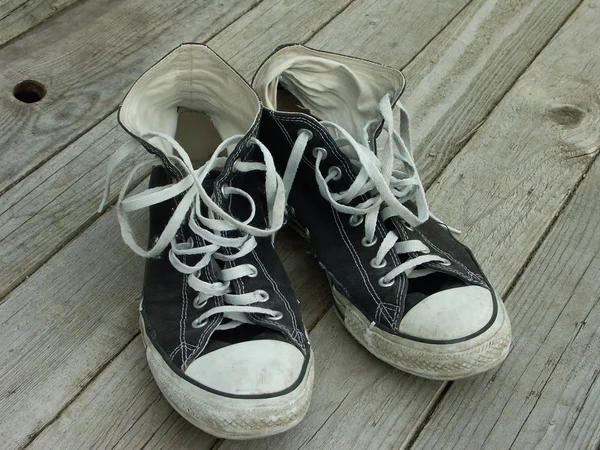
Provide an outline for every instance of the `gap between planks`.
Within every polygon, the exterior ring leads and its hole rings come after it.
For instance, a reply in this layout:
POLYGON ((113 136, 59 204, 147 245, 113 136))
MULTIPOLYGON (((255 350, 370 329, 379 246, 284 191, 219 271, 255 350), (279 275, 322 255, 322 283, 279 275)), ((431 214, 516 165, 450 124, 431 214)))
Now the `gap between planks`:
MULTIPOLYGON (((422 47, 422 44, 420 47, 416 47, 418 48, 422 47)), ((320 314, 322 314, 321 312, 320 314)), ((269 48, 269 50, 270 50, 270 49, 269 48)))
MULTIPOLYGON (((506 289, 505 295, 506 301, 510 301, 513 292, 519 285, 528 281, 526 274, 531 270, 531 265, 536 263, 536 259, 540 259, 538 253, 548 244, 546 239, 551 239, 556 235, 558 224, 567 220, 562 215, 564 211, 573 207, 572 203, 575 196, 579 191, 580 194, 580 188, 597 161, 597 157, 593 159, 582 174, 582 175, 569 194, 565 202, 559 209, 540 238, 536 245, 532 250, 521 269, 515 276, 514 280, 510 283, 506 289)), ((447 381, 440 386, 437 396, 431 404, 431 407, 427 409, 427 413, 424 420, 416 427, 414 433, 410 433, 410 437, 404 448, 411 450, 420 437, 421 433, 430 422, 439 412, 439 408, 450 389, 457 382, 447 381)), ((502 364, 510 364, 510 358, 509 360, 502 364)))
POLYGON ((56 14, 60 13, 78 1, 79 0, 55 0, 51 2, 44 0, 22 0, 6 1, 0 7, 0 48, 4 45, 56 14), (7 11, 6 8, 8 4, 11 9, 7 11))
POLYGON ((594 405, 600 401, 600 387, 597 383, 600 370, 597 354, 600 349, 600 328, 596 327, 600 313, 600 294, 596 278, 600 262, 598 258, 600 235, 597 218, 600 211, 597 201, 600 183, 600 161, 596 158, 579 186, 514 289, 511 300, 516 337, 514 348, 505 363, 494 373, 475 379, 452 383, 448 388, 446 401, 436 409, 420 435, 413 440, 413 448, 435 448, 441 442, 451 447, 488 448, 591 448, 600 438, 600 411, 594 405))
POLYGON ((40 102, 28 104, 22 103, 9 94, 0 98, 0 127, 5 132, 0 135, 0 144, 5 150, 0 156, 0 194, 33 172, 35 168, 63 150, 82 135, 82 130, 88 131, 103 120, 118 104, 137 75, 135 69, 141 70, 154 61, 157 49, 162 49, 161 56, 182 41, 206 41, 260 4, 262 0, 243 0, 227 5, 206 0, 180 0, 177 4, 164 0, 145 2, 141 0, 96 0, 92 2, 78 2, 62 14, 55 15, 20 37, 0 48, 0 65, 6 68, 0 80, 0 90, 5 93, 12 92, 13 86, 25 78, 36 80, 47 86, 47 94, 40 102), (177 27, 167 27, 169 17, 177 23, 177 27))

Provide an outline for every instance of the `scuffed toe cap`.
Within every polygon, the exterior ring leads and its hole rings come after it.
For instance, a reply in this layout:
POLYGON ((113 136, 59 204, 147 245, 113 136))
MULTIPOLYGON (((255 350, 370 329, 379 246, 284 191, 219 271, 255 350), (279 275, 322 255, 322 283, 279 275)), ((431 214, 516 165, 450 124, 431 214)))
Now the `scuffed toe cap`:
POLYGON ((495 301, 490 291, 482 287, 476 286, 466 286, 457 288, 449 289, 431 295, 423 300, 411 309, 402 320, 399 327, 399 332, 422 339, 441 341, 460 339, 478 332, 488 325, 493 315, 495 301))
POLYGON ((257 340, 230 345, 202 356, 191 363, 185 372, 187 376, 206 386, 224 393, 239 395, 260 395, 276 393, 287 389, 297 381, 301 373, 305 358, 301 351, 292 345, 284 342, 273 340, 257 340))

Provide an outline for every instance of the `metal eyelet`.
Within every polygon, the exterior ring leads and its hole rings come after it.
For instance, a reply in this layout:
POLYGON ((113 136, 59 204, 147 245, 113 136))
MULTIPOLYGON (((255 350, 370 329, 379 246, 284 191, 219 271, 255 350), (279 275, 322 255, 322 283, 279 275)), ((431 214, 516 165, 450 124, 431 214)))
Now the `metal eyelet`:
POLYGON ((283 313, 279 311, 275 311, 275 315, 273 316, 271 316, 271 320, 277 321, 282 319, 283 317, 283 313))
POLYGON ((264 290, 259 290, 255 291, 261 299, 257 301, 260 302, 265 302, 269 300, 269 294, 264 290))
POLYGON ((198 302, 198 297, 196 297, 193 302, 193 307, 197 309, 200 309, 204 307, 208 303, 208 299, 203 300, 202 302, 198 302))
POLYGON ((198 317, 197 319, 196 318, 192 323, 192 327, 196 329, 201 328, 207 325, 208 323, 208 321, 200 321, 198 317))
POLYGON ((328 175, 331 175, 332 173, 336 173, 335 174, 331 179, 335 181, 339 180, 342 176, 342 172, 340 168, 337 166, 331 166, 328 171, 328 175))
POLYGON ((224 198, 228 198, 229 196, 229 194, 224 191, 228 188, 229 188, 229 186, 225 184, 223 184, 220 189, 222 194, 224 198))
POLYGON ((377 263, 376 258, 373 258, 370 262, 370 264, 372 268, 379 269, 384 267, 387 265, 387 261, 388 260, 384 259, 379 263, 377 263))
POLYGON ((389 287, 393 285, 395 281, 393 279, 389 281, 385 280, 385 276, 383 277, 382 277, 378 280, 378 284, 382 287, 389 287))
POLYGON ((441 265, 444 266, 448 267, 446 266, 451 266, 452 264, 452 262, 448 260, 445 260, 438 263, 441 265))
POLYGON ((401 222, 402 222, 403 227, 410 231, 414 231, 414 227, 413 227, 408 223, 406 221, 402 220, 401 222))
POLYGON ((377 242, 377 237, 374 237, 372 241, 368 241, 366 236, 364 236, 361 241, 362 246, 365 247, 370 247, 376 244, 377 242))
POLYGON ((252 265, 249 267, 251 268, 251 272, 246 276, 254 278, 255 277, 258 275, 258 271, 256 267, 252 265))
POLYGON ((356 227, 363 223, 364 219, 364 217, 363 216, 351 215, 349 221, 350 226, 355 227, 356 227))
POLYGON ((312 155, 316 160, 319 153, 322 153, 322 159, 326 159, 328 157, 328 153, 326 149, 322 147, 314 147, 312 151, 312 155))
POLYGON ((314 136, 312 132, 312 131, 309 130, 304 128, 300 128, 302 129, 299 129, 297 135, 299 136, 303 133, 308 134, 308 140, 311 140, 314 136))

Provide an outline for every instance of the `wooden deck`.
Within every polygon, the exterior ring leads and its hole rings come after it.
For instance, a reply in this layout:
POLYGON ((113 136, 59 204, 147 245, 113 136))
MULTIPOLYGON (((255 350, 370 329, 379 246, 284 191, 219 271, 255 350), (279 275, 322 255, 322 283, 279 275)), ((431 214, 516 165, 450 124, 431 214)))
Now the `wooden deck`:
MULTIPOLYGON (((0 449, 46 449, 324 449, 599 449, 600 439, 600 162, 596 160, 600 146, 600 0, 460 0, 430 1, 352 0, 304 1, 252 0, 214 2, 207 0, 0 0, 0 449), (372 59, 403 69, 408 81, 403 103, 411 113, 418 163, 434 214, 460 230, 504 298, 513 323, 514 347, 500 369, 460 382, 436 382, 409 376, 373 358, 347 334, 334 316, 325 276, 292 232, 280 232, 277 245, 300 298, 317 360, 315 393, 308 415, 298 428, 270 439, 247 442, 220 441, 187 424, 162 398, 147 368, 136 322, 144 264, 121 241, 114 208, 97 215, 107 158, 129 139, 116 124, 115 111, 131 82, 166 52, 183 41, 204 41, 249 78, 264 58, 280 43, 301 42, 316 48, 372 59), (43 83, 48 92, 40 102, 24 104, 13 97, 13 86, 29 78, 43 83)), ((112 204, 127 167, 113 177, 112 204)))

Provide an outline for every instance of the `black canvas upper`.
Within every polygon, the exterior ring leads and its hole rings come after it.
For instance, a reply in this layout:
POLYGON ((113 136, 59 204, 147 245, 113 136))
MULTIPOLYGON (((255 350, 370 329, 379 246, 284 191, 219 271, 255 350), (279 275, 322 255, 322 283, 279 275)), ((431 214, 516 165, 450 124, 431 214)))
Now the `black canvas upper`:
MULTIPOLYGON (((468 285, 479 285, 493 291, 469 249, 454 238, 446 226, 431 218, 416 228, 409 227, 396 217, 386 220, 378 219, 376 235, 378 242, 371 247, 363 247, 360 242, 364 235, 364 227, 349 225, 350 216, 339 212, 320 194, 315 177, 315 160, 311 150, 322 146, 327 152, 327 157, 321 163, 321 171, 325 176, 331 167, 336 166, 342 170, 342 178, 328 182, 333 192, 345 191, 354 180, 357 170, 339 148, 325 128, 310 116, 300 113, 293 113, 264 110, 259 138, 272 150, 278 170, 284 173, 293 144, 301 129, 309 130, 313 135, 305 151, 289 196, 289 205, 294 214, 293 220, 306 230, 317 257, 327 270, 335 288, 347 298, 379 327, 389 332, 400 335, 398 331, 399 323, 409 309, 431 293, 444 288, 468 285), (371 267, 370 262, 375 256, 380 242, 390 230, 395 230, 402 240, 419 239, 431 249, 431 254, 440 256, 452 262, 448 267, 434 261, 424 264, 435 269, 437 274, 410 280, 403 274, 399 275, 391 287, 381 287, 377 281, 395 266, 415 255, 409 254, 400 256, 391 251, 386 256, 388 263, 386 267, 379 269, 371 267)), ((356 201, 364 201, 367 197, 363 196, 356 201)))
MULTIPOLYGON (((284 316, 279 320, 273 320, 258 314, 247 315, 255 325, 242 325, 232 330, 214 330, 222 321, 222 314, 210 317, 207 325, 201 328, 192 328, 192 321, 211 307, 224 305, 222 297, 212 297, 203 308, 198 309, 191 303, 197 293, 186 282, 187 276, 177 271, 168 260, 168 250, 159 257, 147 259, 142 310, 147 334, 169 363, 183 370, 200 355, 237 342, 256 339, 275 339, 288 342, 307 355, 309 346, 299 312, 299 304, 283 267, 273 247, 271 237, 256 237, 257 247, 250 253, 225 264, 229 266, 241 264, 252 264, 258 269, 259 275, 253 278, 247 277, 232 281, 233 292, 239 294, 264 289, 269 295, 269 300, 260 306, 281 312, 284 316)), ((224 197, 221 188, 225 184, 246 190, 259 204, 263 196, 259 186, 265 182, 256 172, 241 173, 232 169, 236 159, 246 160, 255 157, 254 146, 244 139, 237 147, 223 171, 205 181, 205 187, 209 193, 213 190, 215 199, 232 217, 247 218, 247 204, 234 196, 224 197), (213 186, 206 186, 213 181, 213 186)), ((150 243, 162 232, 177 203, 177 199, 150 207, 150 243)), ((160 166, 154 168, 150 182, 150 187, 165 185, 177 181, 172 172, 160 166)), ((178 234, 178 243, 192 238, 197 246, 205 245, 203 240, 192 232, 187 225, 183 225, 178 234)), ((211 282, 218 281, 213 266, 209 265, 202 269, 201 279, 211 282)), ((265 226, 264 209, 259 207, 252 225, 265 226)), ((229 249, 220 249, 223 253, 229 249)))
MULTIPOLYGON (((298 300, 273 246, 273 236, 255 237, 256 247, 248 254, 229 261, 218 261, 215 257, 196 274, 197 278, 208 283, 219 283, 218 270, 251 263, 257 270, 257 275, 235 279, 230 282, 230 294, 250 293, 260 289, 268 294, 268 301, 252 305, 282 313, 280 319, 264 314, 246 313, 245 317, 251 322, 226 330, 216 330, 218 326, 227 321, 222 314, 211 314, 201 326, 194 328, 191 324, 203 314, 218 306, 227 306, 222 296, 213 296, 203 305, 193 305, 198 292, 188 285, 188 275, 180 272, 169 261, 170 244, 159 256, 147 259, 141 311, 143 329, 150 342, 174 372, 191 383, 209 391, 215 391, 186 376, 185 371, 198 357, 236 343, 266 339, 286 342, 300 350, 305 357, 304 366, 296 383, 285 390, 292 390, 303 379, 310 357, 309 342, 301 319, 298 300)), ((230 66, 202 44, 184 44, 167 55, 141 77, 127 95, 124 106, 139 80, 152 78, 156 67, 168 68, 175 52, 187 50, 186 57, 193 58, 192 49, 204 48, 204 54, 212 53, 214 68, 235 73, 238 78, 236 89, 218 91, 223 95, 234 96, 234 102, 247 105, 255 102, 254 121, 228 157, 225 166, 208 174, 203 182, 203 189, 225 213, 243 222, 250 215, 250 204, 242 195, 224 194, 226 185, 243 190, 252 198, 257 209, 250 226, 263 229, 271 227, 267 215, 266 196, 264 192, 265 172, 261 170, 241 172, 235 168, 236 161, 252 161, 263 163, 263 155, 254 140, 258 134, 262 108, 256 94, 230 66), (249 95, 236 101, 235 96, 249 95)), ((182 171, 169 156, 123 122, 123 106, 119 115, 120 125, 150 153, 156 156, 160 165, 153 167, 148 189, 175 184, 183 179, 182 171)), ((149 248, 154 246, 185 193, 149 207, 149 248)), ((188 224, 190 211, 175 235, 177 243, 191 242, 195 248, 211 244, 195 233, 188 224)), ((187 266, 195 266, 203 255, 189 255, 179 254, 178 259, 187 266)), ((207 74, 199 70, 200 79, 194 78, 196 84, 210 83, 219 72, 207 74)), ((170 84, 171 80, 164 83, 162 91, 177 98, 178 90, 170 84)), ((216 392, 220 395, 232 397, 267 397, 281 395, 282 392, 262 395, 238 395, 216 392)), ((241 237, 243 232, 235 230, 221 233, 224 238, 241 237)), ((221 248, 217 251, 222 254, 236 254, 240 248, 221 248)), ((220 102, 208 97, 211 109, 219 108, 220 102)), ((147 92, 138 90, 136 96, 153 95, 155 91, 147 92)), ((236 111, 224 110, 218 113, 225 116, 236 111)), ((205 217, 210 217, 206 208, 201 214, 205 217)), ((149 112, 140 110, 141 114, 149 112)))

